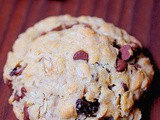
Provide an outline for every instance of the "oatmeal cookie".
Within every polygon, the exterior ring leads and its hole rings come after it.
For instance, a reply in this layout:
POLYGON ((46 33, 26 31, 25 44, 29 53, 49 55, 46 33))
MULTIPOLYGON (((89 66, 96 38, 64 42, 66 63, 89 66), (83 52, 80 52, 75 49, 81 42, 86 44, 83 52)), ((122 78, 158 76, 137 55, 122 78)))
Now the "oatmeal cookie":
POLYGON ((66 120, 64 119, 73 120, 104 120, 139 120, 141 117, 141 111, 137 108, 133 108, 134 102, 139 99, 142 94, 149 86, 152 80, 154 72, 149 59, 142 54, 142 46, 138 40, 128 34, 123 30, 103 21, 102 19, 94 17, 82 16, 77 18, 66 15, 50 17, 37 23, 32 27, 28 28, 25 32, 19 35, 13 46, 13 50, 8 53, 8 58, 4 70, 4 81, 13 91, 8 103, 13 104, 13 110, 16 116, 20 120, 66 120))

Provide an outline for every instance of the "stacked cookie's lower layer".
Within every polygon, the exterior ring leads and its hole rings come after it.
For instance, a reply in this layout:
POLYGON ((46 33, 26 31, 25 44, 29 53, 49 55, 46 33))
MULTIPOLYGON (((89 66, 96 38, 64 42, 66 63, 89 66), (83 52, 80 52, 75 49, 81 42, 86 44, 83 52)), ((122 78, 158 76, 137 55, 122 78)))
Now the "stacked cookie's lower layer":
POLYGON ((149 60, 141 53, 142 47, 140 43, 133 37, 129 35, 123 30, 116 27, 111 24, 105 22, 101 19, 93 17, 83 17, 76 18, 66 15, 62 16, 50 17, 41 21, 30 28, 26 32, 21 34, 16 41, 13 47, 13 51, 9 52, 7 62, 4 69, 4 80, 10 87, 13 91, 12 95, 9 100, 12 105, 17 118, 21 120, 35 120, 68 119, 73 120, 77 119, 95 120, 99 119, 104 120, 118 119, 123 120, 139 120, 141 117, 141 113, 139 109, 134 107, 134 101, 139 99, 141 95, 149 86, 153 77, 154 72, 149 60))

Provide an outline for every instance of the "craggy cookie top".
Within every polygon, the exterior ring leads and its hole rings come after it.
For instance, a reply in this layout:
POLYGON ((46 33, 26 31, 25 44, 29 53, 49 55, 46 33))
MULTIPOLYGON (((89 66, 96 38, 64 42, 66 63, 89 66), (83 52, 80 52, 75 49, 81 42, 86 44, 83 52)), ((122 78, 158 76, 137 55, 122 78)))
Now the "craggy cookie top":
POLYGON ((139 99, 141 95, 149 86, 152 80, 154 72, 149 59, 142 54, 142 46, 135 38, 129 35, 123 30, 116 27, 111 24, 105 22, 100 18, 84 16, 77 18, 66 15, 47 18, 39 22, 20 35, 13 46, 13 51, 9 52, 7 62, 4 69, 4 81, 13 91, 9 101, 13 105, 13 109, 18 119, 23 120, 61 120, 65 119, 74 120, 98 120, 96 119, 105 120, 115 120, 119 119, 124 120, 139 120, 141 117, 141 113, 139 109, 135 108, 133 110, 134 101, 139 99))

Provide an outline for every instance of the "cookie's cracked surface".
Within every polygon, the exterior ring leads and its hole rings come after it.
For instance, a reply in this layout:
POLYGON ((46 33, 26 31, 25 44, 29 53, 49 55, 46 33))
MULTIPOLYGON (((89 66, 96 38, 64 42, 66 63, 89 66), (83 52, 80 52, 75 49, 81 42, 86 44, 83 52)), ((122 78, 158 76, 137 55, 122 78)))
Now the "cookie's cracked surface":
POLYGON ((77 119, 84 120, 82 119, 91 120, 108 120, 112 119, 117 120, 139 120, 141 117, 141 111, 137 108, 132 108, 135 100, 138 100, 143 92, 148 88, 152 80, 154 72, 151 64, 148 58, 141 53, 142 46, 135 38, 129 35, 123 30, 116 27, 111 24, 105 22, 101 19, 94 17, 90 17, 84 16, 77 18, 66 15, 63 16, 51 17, 45 19, 36 24, 18 37, 13 47, 13 51, 9 52, 7 62, 4 69, 4 80, 13 90, 12 96, 10 97, 9 102, 13 105, 13 109, 17 118, 21 120, 25 119, 36 120, 52 120, 50 119, 61 120, 66 119, 73 120, 77 119))

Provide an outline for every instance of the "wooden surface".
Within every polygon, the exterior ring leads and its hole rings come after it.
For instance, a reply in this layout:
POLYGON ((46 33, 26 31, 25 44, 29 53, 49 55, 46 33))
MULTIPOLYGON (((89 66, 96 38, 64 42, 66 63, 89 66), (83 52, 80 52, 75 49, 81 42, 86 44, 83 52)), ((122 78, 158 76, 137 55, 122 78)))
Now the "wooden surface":
POLYGON ((3 67, 5 63, 6 59, 7 52, 11 49, 12 44, 20 33, 26 31, 24 30, 38 21, 48 16, 52 16, 62 14, 70 14, 74 16, 87 15, 95 16, 103 18, 105 21, 114 23, 115 25, 120 27, 124 29, 132 35, 140 40, 144 47, 144 51, 145 55, 150 57, 154 66, 155 72, 155 76, 152 84, 150 88, 147 93, 143 96, 141 100, 141 104, 137 103, 137 105, 141 108, 143 115, 143 120, 160 120, 160 71, 159 73, 160 65, 160 0, 56 0, 0 0, 0 120, 16 120, 16 119, 12 111, 12 106, 8 104, 8 99, 11 93, 9 89, 4 85, 2 76, 3 72, 3 67))

